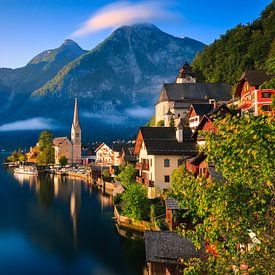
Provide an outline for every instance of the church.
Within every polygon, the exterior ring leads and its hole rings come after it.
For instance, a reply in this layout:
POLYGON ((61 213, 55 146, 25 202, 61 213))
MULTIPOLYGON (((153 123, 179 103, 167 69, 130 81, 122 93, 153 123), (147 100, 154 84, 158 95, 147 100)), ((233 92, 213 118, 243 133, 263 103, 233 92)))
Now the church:
POLYGON ((78 106, 77 97, 75 100, 74 113, 72 126, 71 131, 71 139, 70 141, 68 137, 58 137, 53 140, 54 147, 55 151, 55 164, 59 164, 59 161, 62 156, 65 156, 68 160, 68 164, 80 164, 81 162, 81 129, 79 121, 78 110, 78 106))

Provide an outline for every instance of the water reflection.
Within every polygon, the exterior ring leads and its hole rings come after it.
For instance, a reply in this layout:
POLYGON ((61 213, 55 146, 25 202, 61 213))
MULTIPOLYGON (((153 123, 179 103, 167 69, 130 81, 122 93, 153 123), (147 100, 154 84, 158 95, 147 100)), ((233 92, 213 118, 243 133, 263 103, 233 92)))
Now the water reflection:
POLYGON ((40 175, 36 177, 28 175, 13 174, 11 170, 5 170, 0 167, 0 217, 0 248, 4 251, 12 247, 13 251, 2 262, 0 256, 0 274, 110 274, 114 275, 121 274, 142 274, 145 259, 143 242, 137 242, 120 237, 115 228, 113 218, 112 197, 109 190, 99 190, 96 186, 87 184, 81 180, 53 175, 40 175), (5 238, 10 238, 11 242, 22 243, 22 253, 17 254, 16 245, 4 242, 5 238), (18 238, 23 242, 18 242, 18 238))

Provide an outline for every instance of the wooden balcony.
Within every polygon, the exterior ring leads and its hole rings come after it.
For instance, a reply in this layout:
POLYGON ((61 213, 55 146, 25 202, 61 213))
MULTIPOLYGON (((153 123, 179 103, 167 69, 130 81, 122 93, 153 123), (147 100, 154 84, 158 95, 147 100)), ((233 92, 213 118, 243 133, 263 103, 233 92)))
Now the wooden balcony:
POLYGON ((149 169, 149 163, 143 162, 145 163, 136 163, 136 169, 139 170, 143 170, 148 171, 149 169))

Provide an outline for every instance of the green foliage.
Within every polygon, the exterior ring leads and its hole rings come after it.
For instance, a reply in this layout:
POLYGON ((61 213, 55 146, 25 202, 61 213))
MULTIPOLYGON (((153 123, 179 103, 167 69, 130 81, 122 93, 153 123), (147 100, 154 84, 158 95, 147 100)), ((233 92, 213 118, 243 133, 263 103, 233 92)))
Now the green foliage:
POLYGON ((170 128, 171 127, 175 127, 175 121, 173 116, 171 116, 169 123, 170 128))
POLYGON ((19 149, 18 151, 14 151, 11 155, 7 157, 7 160, 8 162, 25 161, 25 159, 26 159, 24 154, 21 153, 19 149))
POLYGON ((144 186, 134 183, 127 185, 127 188, 122 195, 122 213, 128 217, 139 220, 147 219, 149 208, 149 201, 147 197, 147 192, 144 186))
POLYGON ((136 177, 138 173, 138 172, 134 166, 129 164, 128 165, 124 165, 120 167, 120 172, 118 176, 117 175, 116 180, 121 182, 122 184, 123 185, 127 187, 129 185, 136 182, 136 177))
POLYGON ((159 120, 161 121, 158 121, 156 126, 159 127, 163 127, 164 125, 164 120, 159 120))
POLYGON ((273 1, 262 13, 261 17, 250 24, 244 25, 238 25, 234 28, 228 31, 213 43, 204 49, 203 53, 198 53, 192 64, 193 69, 198 75, 199 80, 210 82, 224 81, 231 85, 235 84, 240 77, 243 71, 247 69, 260 68, 266 67, 269 72, 274 72, 274 54, 272 54, 274 47, 275 27, 274 29, 275 15, 274 9, 275 7, 275 2, 273 1))
POLYGON ((190 237, 198 248, 204 243, 211 246, 216 254, 207 251, 207 261, 197 263, 190 261, 190 266, 186 269, 185 274, 196 274, 187 272, 194 270, 202 272, 206 270, 212 274, 233 274, 235 269, 242 275, 241 266, 246 269, 242 272, 249 274, 273 274, 275 270, 274 256, 275 251, 274 240, 275 232, 274 215, 275 211, 274 184, 275 158, 274 141, 275 122, 270 118, 260 116, 256 117, 226 118, 215 123, 219 131, 215 134, 206 134, 206 146, 205 151, 209 161, 215 163, 216 169, 222 173, 226 180, 221 182, 212 181, 196 178, 182 167, 173 173, 172 180, 174 194, 179 202, 181 208, 188 208, 185 214, 192 223, 191 229, 183 229, 182 233, 190 237), (240 245, 253 244, 248 232, 254 232, 260 243, 254 243, 254 247, 248 252, 240 249, 240 245))
POLYGON ((68 164, 68 160, 66 156, 61 156, 59 159, 59 163, 62 167, 67 165, 68 164))
POLYGON ((156 124, 155 119, 155 115, 153 115, 150 119, 148 123, 147 122, 146 127, 151 127, 155 126, 155 122, 156 124))
POLYGON ((38 163, 38 164, 43 165, 53 164, 55 161, 55 151, 53 145, 53 140, 54 136, 53 135, 50 131, 46 130, 47 131, 43 131, 40 135, 38 143, 39 143, 39 153, 37 157, 38 163))

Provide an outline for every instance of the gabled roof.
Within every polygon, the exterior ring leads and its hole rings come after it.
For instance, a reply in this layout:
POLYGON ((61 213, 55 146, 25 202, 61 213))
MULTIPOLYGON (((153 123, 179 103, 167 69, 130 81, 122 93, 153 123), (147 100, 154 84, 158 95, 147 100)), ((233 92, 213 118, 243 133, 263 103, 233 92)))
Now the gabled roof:
POLYGON ((196 115, 201 116, 205 114, 206 114, 212 110, 214 106, 213 104, 202 103, 200 104, 192 104, 190 107, 188 118, 191 113, 193 109, 196 114, 196 115))
POLYGON ((215 83, 169 83, 163 84, 163 86, 157 103, 165 101, 190 101, 194 100, 207 101, 210 99, 214 99, 217 101, 227 101, 231 99, 231 90, 230 86, 225 83, 221 82, 215 83))
POLYGON ((180 263, 178 259, 184 259, 197 258, 201 255, 196 250, 192 242, 186 238, 179 235, 175 232, 153 231, 145 231, 144 236, 145 240, 146 260, 147 262, 170 263, 180 263))
POLYGON ((100 144, 95 150, 95 152, 96 152, 101 149, 101 147, 105 146, 104 145, 108 147, 110 149, 111 149, 110 146, 109 146, 105 143, 104 142, 100 144))
POLYGON ((233 115, 232 111, 225 105, 221 105, 216 108, 212 109, 208 114, 203 115, 203 116, 200 121, 198 126, 197 127, 195 131, 192 135, 193 136, 191 137, 196 139, 198 132, 199 131, 203 129, 203 127, 207 121, 209 121, 213 122, 214 118, 215 116, 215 118, 223 116, 227 113, 231 115, 233 115))
MULTIPOLYGON (((139 134, 144 142, 148 155, 192 155, 196 154, 198 150, 196 145, 194 141, 191 137, 192 132, 189 127, 184 127, 183 132, 183 142, 178 142, 176 135, 176 128, 172 127, 141 127, 139 133, 139 134)), ((135 154, 138 154, 137 149, 140 145, 138 140, 136 144, 135 150, 135 154)))
POLYGON ((248 82, 250 86, 258 86, 262 84, 266 81, 268 81, 272 79, 272 76, 267 74, 265 70, 261 69, 257 69, 253 70, 248 70, 244 72, 238 82, 235 93, 236 96, 240 96, 241 94, 242 89, 243 85, 246 81, 248 82))
POLYGON ((53 145, 55 146, 59 146, 65 142, 66 140, 70 142, 71 143, 69 139, 66 137, 56 137, 58 138, 54 138, 53 141, 53 145))

